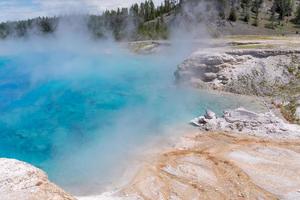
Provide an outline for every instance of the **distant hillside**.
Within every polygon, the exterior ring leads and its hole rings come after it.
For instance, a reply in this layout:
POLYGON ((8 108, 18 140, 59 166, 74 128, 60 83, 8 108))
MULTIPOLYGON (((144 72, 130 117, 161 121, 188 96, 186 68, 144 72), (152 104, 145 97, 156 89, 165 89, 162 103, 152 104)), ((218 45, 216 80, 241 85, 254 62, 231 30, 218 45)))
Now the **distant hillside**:
POLYGON ((204 27, 213 36, 218 36, 226 34, 297 34, 300 30, 300 0, 165 0, 160 6, 155 6, 152 0, 147 0, 140 4, 135 4, 128 8, 120 8, 116 10, 106 11, 99 15, 71 16, 49 17, 41 17, 33 19, 10 22, 5 22, 0 24, 0 38, 19 37, 27 37, 31 35, 45 35, 56 34, 58 30, 67 30, 72 32, 87 31, 93 38, 100 38, 113 36, 117 40, 134 40, 157 39, 166 39, 170 36, 170 31, 175 29, 190 32, 204 27))

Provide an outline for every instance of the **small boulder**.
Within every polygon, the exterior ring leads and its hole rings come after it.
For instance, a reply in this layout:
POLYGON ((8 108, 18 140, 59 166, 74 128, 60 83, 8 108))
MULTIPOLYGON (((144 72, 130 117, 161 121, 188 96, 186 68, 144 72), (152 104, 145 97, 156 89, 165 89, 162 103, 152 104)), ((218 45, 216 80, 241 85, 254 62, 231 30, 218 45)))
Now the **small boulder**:
POLYGON ((203 124, 207 123, 204 117, 202 116, 197 119, 199 124, 203 124))
POLYGON ((229 80, 229 78, 224 75, 219 75, 216 77, 220 80, 229 80))
POLYGON ((216 114, 210 110, 206 110, 205 116, 204 114, 205 119, 215 119, 216 118, 216 114))
POLYGON ((204 73, 204 81, 209 82, 215 80, 217 78, 217 74, 215 73, 210 72, 208 73, 204 73))
POLYGON ((223 80, 222 79, 221 84, 225 85, 228 84, 229 81, 227 80, 223 80))

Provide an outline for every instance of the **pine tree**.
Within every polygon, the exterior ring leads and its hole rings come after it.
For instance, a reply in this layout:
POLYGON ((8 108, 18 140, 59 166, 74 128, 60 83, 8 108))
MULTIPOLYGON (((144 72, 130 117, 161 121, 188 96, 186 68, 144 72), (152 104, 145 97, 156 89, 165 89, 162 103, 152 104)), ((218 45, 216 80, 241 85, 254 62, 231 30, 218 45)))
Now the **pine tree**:
POLYGON ((166 13, 170 11, 171 9, 171 4, 170 0, 165 0, 164 3, 164 13, 166 13))
POLYGON ((237 21, 237 14, 236 10, 234 6, 232 6, 230 12, 228 19, 228 20, 233 22, 237 21))
POLYGON ((145 8, 144 6, 145 12, 144 21, 149 21, 150 17, 150 9, 149 2, 147 1, 145 1, 145 8))
POLYGON ((274 5, 271 7, 271 14, 270 18, 271 24, 271 28, 274 29, 275 27, 276 15, 275 17, 276 13, 276 9, 274 5))
POLYGON ((152 0, 149 1, 150 13, 150 20, 151 20, 155 19, 156 15, 155 10, 155 6, 152 0))
POLYGON ((250 20, 250 14, 251 0, 241 0, 241 7, 243 11, 243 21, 247 22, 247 24, 250 20))
POLYGON ((274 0, 273 5, 275 9, 275 10, 279 15, 279 20, 283 20, 285 17, 290 16, 291 16, 293 11, 294 1, 292 0, 274 0))
POLYGON ((145 4, 143 3, 140 4, 140 9, 139 14, 140 18, 144 21, 145 17, 145 4))
POLYGON ((130 15, 133 17, 137 17, 139 12, 139 6, 136 2, 135 4, 131 6, 130 11, 130 15))
POLYGON ((219 16, 221 19, 225 19, 226 18, 225 13, 226 4, 227 0, 218 0, 216 6, 217 10, 219 14, 219 16))
POLYGON ((252 9, 255 14, 255 17, 253 25, 256 26, 260 25, 259 24, 259 19, 260 9, 263 2, 263 0, 254 0, 253 3, 253 7, 252 9))
POLYGON ((300 6, 299 4, 296 12, 296 15, 294 21, 296 24, 300 24, 300 6))

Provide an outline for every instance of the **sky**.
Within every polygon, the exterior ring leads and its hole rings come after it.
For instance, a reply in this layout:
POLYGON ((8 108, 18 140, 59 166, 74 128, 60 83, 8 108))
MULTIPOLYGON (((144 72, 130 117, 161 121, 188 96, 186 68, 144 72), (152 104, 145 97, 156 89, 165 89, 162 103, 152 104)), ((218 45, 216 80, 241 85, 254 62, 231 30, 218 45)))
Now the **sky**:
MULTIPOLYGON (((126 7, 136 2, 140 2, 145 0, 0 0, 0 22, 32 18, 40 16, 52 16, 65 14, 76 13, 89 13, 96 14, 101 12, 107 9, 111 9, 119 7, 126 7)), ((164 0, 152 0, 156 5, 160 4, 164 0)))

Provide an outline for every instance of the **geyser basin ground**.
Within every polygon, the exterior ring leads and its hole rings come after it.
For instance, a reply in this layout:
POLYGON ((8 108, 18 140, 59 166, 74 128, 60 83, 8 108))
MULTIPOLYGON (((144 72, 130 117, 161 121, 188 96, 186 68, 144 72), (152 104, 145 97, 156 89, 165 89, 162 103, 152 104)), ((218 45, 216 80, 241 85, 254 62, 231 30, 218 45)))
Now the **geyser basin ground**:
POLYGON ((207 108, 219 112, 227 108, 234 108, 239 106, 256 107, 256 102, 237 97, 212 94, 202 91, 175 87, 173 74, 177 65, 188 55, 188 51, 179 52, 177 47, 166 49, 155 55, 135 55, 114 44, 105 42, 79 42, 75 40, 59 41, 50 40, 8 42, 1 45, 0 52, 0 132, 1 136, 0 145, 0 157, 14 158, 31 163, 45 170, 53 181, 59 184, 68 190, 77 191, 79 187, 101 187, 113 180, 120 170, 121 166, 135 148, 143 144, 153 136, 159 135, 168 127, 185 123, 202 112, 207 108))

